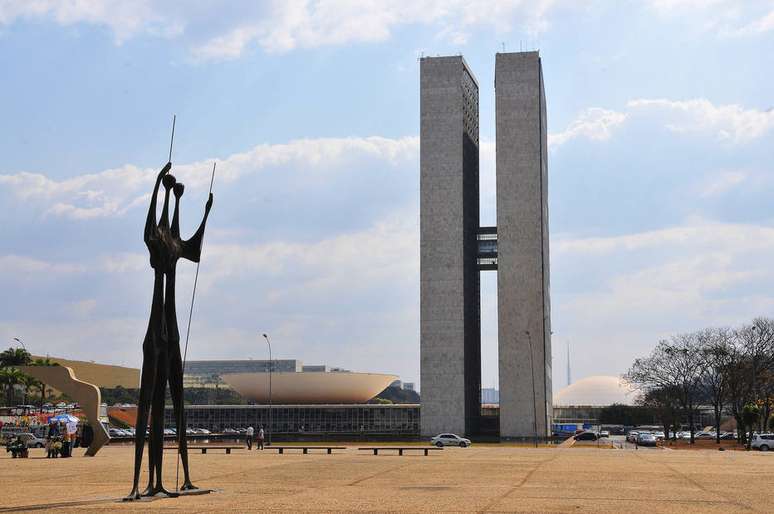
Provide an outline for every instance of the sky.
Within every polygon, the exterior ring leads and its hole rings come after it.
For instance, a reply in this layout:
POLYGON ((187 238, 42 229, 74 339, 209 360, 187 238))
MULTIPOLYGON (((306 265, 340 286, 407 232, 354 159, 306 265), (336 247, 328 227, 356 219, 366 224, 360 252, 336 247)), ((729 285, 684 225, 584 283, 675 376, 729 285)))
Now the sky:
MULTIPOLYGON (((268 358, 262 332, 271 335, 274 357, 398 375, 404 380, 419 383, 419 56, 463 54, 480 83, 481 224, 496 224, 494 152, 494 62, 496 51, 540 50, 544 72, 549 130, 549 185, 554 391, 566 385, 567 349, 570 345, 573 380, 592 375, 618 375, 668 335, 713 326, 739 325, 757 316, 774 316, 774 87, 774 0, 512 1, 295 1, 261 2, 61 0, 0 0, 0 283, 0 345, 19 337, 32 353, 139 367, 154 280, 141 234, 155 175, 168 159, 172 114, 177 115, 171 172, 187 186, 181 209, 183 235, 192 234, 201 219, 214 162, 214 206, 208 222, 191 327, 188 359, 268 358)), ((496 275, 482 274, 483 387, 497 384, 496 275)), ((179 326, 186 327, 196 265, 185 261, 178 266, 179 326)))

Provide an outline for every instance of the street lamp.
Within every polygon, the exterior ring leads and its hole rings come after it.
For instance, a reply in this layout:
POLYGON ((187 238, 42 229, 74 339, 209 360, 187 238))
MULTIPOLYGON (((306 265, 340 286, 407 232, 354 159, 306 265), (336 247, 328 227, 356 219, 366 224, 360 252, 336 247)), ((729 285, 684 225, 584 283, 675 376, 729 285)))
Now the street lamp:
POLYGON ((537 408, 535 388, 534 365, 534 358, 530 332, 528 330, 524 332, 527 335, 529 344, 530 352, 531 381, 532 386, 533 406, 533 420, 534 440, 536 449, 538 445, 537 440, 538 436, 537 425, 537 408))
POLYGON ((272 423, 272 378, 273 364, 271 347, 270 340, 267 334, 264 333, 263 336, 268 344, 269 354, 269 415, 268 438, 268 445, 271 445, 272 423))
POLYGON ((13 340, 17 341, 20 345, 21 343, 22 348, 26 351, 26 347, 22 341, 22 340, 17 337, 14 337, 13 340))

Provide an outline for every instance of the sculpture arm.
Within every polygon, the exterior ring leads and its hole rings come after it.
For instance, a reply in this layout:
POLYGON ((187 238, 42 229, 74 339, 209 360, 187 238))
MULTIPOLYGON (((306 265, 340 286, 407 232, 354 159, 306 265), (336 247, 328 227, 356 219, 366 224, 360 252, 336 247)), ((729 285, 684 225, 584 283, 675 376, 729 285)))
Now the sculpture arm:
POLYGON ((151 236, 156 231, 156 221, 157 199, 158 191, 163 177, 168 173, 171 168, 171 164, 169 161, 160 172, 157 177, 151 199, 144 232, 144 239, 147 244, 151 236))
POLYGON ((182 257, 193 262, 200 262, 202 243, 207 220, 213 203, 213 196, 211 192, 205 208, 205 213, 199 227, 194 235, 189 239, 183 243, 182 257))

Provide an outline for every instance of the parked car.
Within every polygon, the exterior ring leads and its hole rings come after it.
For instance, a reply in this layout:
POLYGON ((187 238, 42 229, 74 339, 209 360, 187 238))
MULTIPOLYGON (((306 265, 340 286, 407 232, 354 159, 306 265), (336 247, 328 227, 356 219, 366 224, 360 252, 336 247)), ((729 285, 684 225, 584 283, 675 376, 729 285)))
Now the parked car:
POLYGON ((761 451, 769 451, 770 449, 774 449, 774 433, 765 433, 761 434, 753 434, 751 441, 751 448, 760 450, 761 451))
POLYGON ((626 440, 631 443, 635 443, 639 434, 639 431, 637 431, 631 430, 626 436, 626 440))
POLYGON ((600 430, 599 437, 601 438, 606 437, 610 437, 610 432, 607 430, 602 430, 601 432, 600 430))
POLYGON ((654 434, 645 432, 640 434, 639 433, 637 440, 637 444, 641 446, 657 446, 657 440, 654 434))
POLYGON ((228 434, 232 435, 240 433, 235 429, 231 428, 225 428, 223 431, 224 434, 228 434))
POLYGON ((40 438, 31 433, 21 433, 16 436, 21 437, 22 441, 26 444, 27 448, 43 448, 45 445, 45 439, 40 438))
POLYGON ((697 439, 712 439, 716 438, 716 434, 712 432, 698 432, 694 434, 694 438, 697 439))
POLYGON ((455 434, 447 433, 443 433, 445 434, 440 434, 432 438, 430 442, 434 445, 438 447, 449 446, 459 446, 463 448, 471 445, 471 441, 469 439, 463 438, 455 434))
POLYGON ((175 435, 173 431, 171 429, 167 428, 166 427, 163 431, 164 435, 167 436, 171 436, 175 435))
POLYGON ((665 435, 663 431, 656 431, 651 434, 657 439, 655 440, 663 440, 665 439, 665 435))
POLYGON ((736 433, 732 432, 729 432, 721 434, 720 439, 723 440, 734 440, 738 439, 736 433))
POLYGON ((586 440, 595 441, 598 439, 598 435, 595 432, 591 431, 586 431, 581 433, 574 436, 575 441, 581 441, 586 440))
POLYGON ((121 437, 125 437, 126 434, 125 434, 123 430, 117 428, 111 427, 108 430, 109 437, 114 438, 121 437))

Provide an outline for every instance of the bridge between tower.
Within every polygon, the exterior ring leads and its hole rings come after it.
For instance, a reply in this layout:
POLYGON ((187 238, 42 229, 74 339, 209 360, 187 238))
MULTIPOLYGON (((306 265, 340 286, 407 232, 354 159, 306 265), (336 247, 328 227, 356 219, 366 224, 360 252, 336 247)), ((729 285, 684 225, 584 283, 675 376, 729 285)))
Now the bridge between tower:
POLYGON ((477 242, 478 246, 477 257, 477 264, 479 271, 496 271, 498 268, 497 232, 497 226, 490 226, 486 227, 479 227, 477 234, 477 242))

